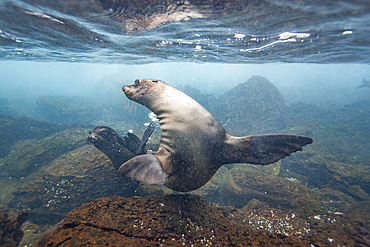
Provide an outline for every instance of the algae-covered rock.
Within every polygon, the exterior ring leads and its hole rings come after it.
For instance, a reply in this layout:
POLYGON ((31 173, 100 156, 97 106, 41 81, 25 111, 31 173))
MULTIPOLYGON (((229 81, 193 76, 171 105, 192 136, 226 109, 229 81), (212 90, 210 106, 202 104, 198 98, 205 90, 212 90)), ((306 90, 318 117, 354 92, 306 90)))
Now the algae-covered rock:
POLYGON ((87 144, 86 138, 88 131, 85 129, 69 129, 44 138, 39 140, 29 140, 20 142, 15 145, 11 153, 7 157, 3 159, 3 163, 0 167, 0 172, 2 176, 15 178, 17 179, 24 178, 30 175, 63 154, 87 144))
POLYGON ((220 203, 220 194, 219 190, 222 185, 227 177, 228 172, 229 170, 226 166, 222 166, 215 174, 205 185, 198 189, 190 193, 204 197, 206 199, 211 202, 216 203, 220 203))
POLYGON ((139 184, 127 178, 119 178, 116 171, 111 162, 107 157, 93 146, 87 145, 63 155, 53 161, 29 183, 24 185, 18 189, 9 205, 12 208, 29 211, 29 219, 38 224, 46 224, 55 223, 63 218, 72 209, 99 197, 118 195, 129 197, 135 195, 135 190, 139 184))
POLYGON ((246 166, 237 166, 230 170, 226 179, 220 190, 220 195, 224 205, 233 205, 237 207, 243 207, 248 204, 251 200, 256 199, 262 202, 267 202, 271 207, 294 208, 298 208, 303 207, 312 211, 317 210, 319 205, 317 199, 311 191, 305 186, 279 177, 271 173, 264 172, 255 168, 254 166, 246 166))
POLYGON ((281 176, 288 178, 295 178, 300 181, 306 181, 307 186, 312 189, 316 189, 329 188, 341 191, 359 200, 366 200, 369 198, 370 186, 370 169, 368 165, 361 162, 340 160, 337 157, 314 150, 305 150, 307 151, 295 155, 286 159, 282 160, 282 169, 281 176))
POLYGON ((271 233, 251 231, 247 224, 230 220, 227 213, 221 208, 217 208, 198 196, 176 195, 177 196, 153 197, 145 198, 135 197, 127 199, 120 197, 101 198, 73 210, 68 215, 59 225, 41 239, 38 246, 168 246, 205 246, 209 245, 220 246, 236 246, 251 242, 254 246, 263 245, 286 245, 290 243, 296 246, 300 246, 308 242, 294 237, 290 239, 283 239, 271 233))
POLYGON ((35 120, 27 117, 19 117, 6 115, 0 115, 0 157, 4 157, 9 154, 13 145, 22 140, 33 139, 40 139, 51 135, 61 131, 72 127, 70 125, 66 125, 47 122, 35 120))
POLYGON ((253 246, 331 246, 332 242, 347 246, 367 246, 368 229, 362 227, 363 221, 353 220, 352 216, 330 214, 324 213, 317 215, 311 214, 305 219, 299 211, 273 208, 264 203, 257 203, 249 208, 237 209, 230 207, 217 207, 198 196, 186 194, 180 195, 123 198, 116 196, 105 198, 100 198, 72 210, 63 221, 42 237, 38 246, 244 246, 248 245, 253 246))
POLYGON ((10 247, 17 246, 21 240, 23 235, 23 231, 21 229, 22 224, 27 220, 27 213, 25 212, 8 213, 6 212, 0 211, 0 246, 6 247, 10 247))
POLYGON ((370 127, 369 117, 370 113, 370 102, 358 102, 348 105, 341 109, 325 109, 317 106, 300 103, 296 103, 287 107, 286 115, 286 119, 289 129, 282 131, 285 133, 297 133, 312 136, 315 142, 305 150, 282 160, 282 163, 280 176, 290 179, 295 179, 313 189, 327 189, 331 191, 339 191, 359 201, 364 201, 369 200, 370 190, 370 168, 368 164, 370 157, 369 149, 370 127))
POLYGON ((38 109, 45 119, 52 122, 63 123, 89 123, 95 119, 99 119, 101 114, 101 107, 98 106, 94 100, 81 96, 44 96, 37 98, 36 103, 38 109))
POLYGON ((284 118, 283 115, 285 108, 284 98, 276 87, 265 78, 260 76, 253 76, 247 81, 233 88, 220 97, 218 108, 216 111, 216 118, 222 122, 225 128, 231 130, 236 133, 258 133, 258 134, 278 131, 285 128, 284 118))

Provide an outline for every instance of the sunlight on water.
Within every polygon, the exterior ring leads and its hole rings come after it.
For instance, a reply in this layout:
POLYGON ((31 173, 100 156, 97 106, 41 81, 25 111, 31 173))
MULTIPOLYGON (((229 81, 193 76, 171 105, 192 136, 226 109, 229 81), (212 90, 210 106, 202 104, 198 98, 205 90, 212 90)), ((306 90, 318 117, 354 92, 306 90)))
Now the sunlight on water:
POLYGON ((228 2, 230 1, 192 3, 187 1, 168 1, 167 6, 155 1, 147 3, 137 1, 133 3, 109 1, 47 2, 7 0, 3 2, 0 11, 0 55, 2 59, 44 61, 87 62, 141 64, 157 62, 182 61, 241 63, 286 62, 341 63, 345 62, 368 63, 369 53, 366 40, 370 39, 368 24, 370 18, 368 1, 352 1, 324 3, 306 4, 293 4, 294 1, 262 1, 254 2, 244 1, 228 2))

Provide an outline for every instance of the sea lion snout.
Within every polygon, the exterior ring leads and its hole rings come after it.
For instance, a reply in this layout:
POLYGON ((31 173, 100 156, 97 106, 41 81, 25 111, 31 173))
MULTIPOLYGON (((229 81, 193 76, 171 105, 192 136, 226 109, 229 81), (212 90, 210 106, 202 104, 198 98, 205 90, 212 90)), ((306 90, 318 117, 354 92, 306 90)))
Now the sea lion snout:
POLYGON ((128 86, 124 86, 123 88, 122 86, 122 89, 126 96, 127 95, 132 95, 133 93, 133 92, 128 86))

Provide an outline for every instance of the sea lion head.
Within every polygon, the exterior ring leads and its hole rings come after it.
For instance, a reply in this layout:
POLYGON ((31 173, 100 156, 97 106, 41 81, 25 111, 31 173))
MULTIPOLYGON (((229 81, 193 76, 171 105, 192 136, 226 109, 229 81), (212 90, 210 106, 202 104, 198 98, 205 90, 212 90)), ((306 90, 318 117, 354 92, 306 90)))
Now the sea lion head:
POLYGON ((163 90, 166 84, 163 82, 159 80, 153 79, 136 79, 133 85, 131 85, 123 86, 122 90, 129 99, 141 104, 145 106, 148 106, 155 98, 163 90))
POLYGON ((92 129, 94 130, 89 131, 88 142, 92 144, 99 149, 104 149, 105 146, 108 150, 115 146, 114 144, 119 142, 120 137, 119 136, 114 130, 108 127, 104 126, 99 126, 92 129))

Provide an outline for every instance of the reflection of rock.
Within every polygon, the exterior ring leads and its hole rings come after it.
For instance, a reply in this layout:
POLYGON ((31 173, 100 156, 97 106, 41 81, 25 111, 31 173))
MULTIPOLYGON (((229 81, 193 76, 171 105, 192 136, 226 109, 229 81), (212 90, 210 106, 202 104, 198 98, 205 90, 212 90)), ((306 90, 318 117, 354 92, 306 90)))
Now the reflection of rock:
POLYGON ((209 12, 209 9, 203 7, 203 9, 198 9, 188 1, 179 2, 177 1, 171 1, 163 5, 163 2, 154 0, 156 1, 146 1, 144 2, 138 1, 127 3, 124 1, 105 1, 101 2, 103 8, 108 11, 110 15, 116 20, 121 22, 122 28, 128 32, 142 32, 154 29, 158 26, 167 22, 187 20, 191 18, 205 18, 205 11, 209 12))
POLYGON ((72 209, 98 197, 114 195, 133 196, 139 183, 133 182, 126 178, 119 179, 116 171, 111 162, 108 158, 93 146, 87 145, 61 156, 53 161, 34 179, 28 184, 22 186, 14 195, 14 197, 8 206, 18 209, 25 209, 29 210, 30 220, 39 224, 48 224, 55 223, 63 218, 72 209))
POLYGON ((69 129, 71 130, 66 130, 40 140, 29 140, 18 143, 13 147, 13 151, 3 160, 3 164, 0 168, 0 172, 2 175, 18 178, 26 177, 46 165, 59 156, 84 145, 86 145, 87 130, 79 129, 69 129))
POLYGON ((354 246, 354 244, 366 246, 368 242, 366 238, 367 230, 361 226, 361 232, 356 232, 355 225, 363 222, 351 222, 352 218, 348 216, 323 214, 315 217, 311 216, 306 219, 302 218, 298 211, 286 210, 281 210, 259 203, 249 208, 237 209, 230 207, 223 208, 212 205, 199 196, 183 195, 173 195, 169 196, 154 196, 146 198, 136 197, 126 199, 118 196, 97 199, 72 210, 63 221, 50 232, 43 236, 38 246, 194 246, 243 246, 247 243, 253 246, 329 246, 332 241, 328 236, 341 245, 354 246), (316 217, 322 217, 319 222, 316 217))
POLYGON ((249 132, 261 134, 261 133, 276 132, 285 128, 285 126, 282 115, 285 109, 284 99, 275 86, 262 76, 253 76, 248 81, 238 85, 219 98, 222 103, 217 110, 216 118, 221 120, 225 128, 237 133, 249 132))
POLYGON ((21 230, 21 226, 27 219, 27 213, 23 212, 20 212, 8 214, 8 213, 0 211, 0 246, 6 247, 10 247, 17 246, 21 240, 23 235, 23 231, 21 230))
POLYGON ((270 173, 263 172, 251 166, 237 166, 230 170, 226 179, 220 190, 220 196, 222 199, 222 204, 227 205, 231 202, 233 206, 241 207, 245 206, 250 200, 255 199, 266 202, 272 207, 293 208, 305 207, 306 208, 313 211, 317 210, 319 204, 312 192, 307 189, 304 185, 286 180, 270 173))
POLYGON ((88 123, 96 119, 99 119, 101 114, 100 108, 97 106, 96 102, 91 99, 81 96, 45 96, 37 98, 36 102, 38 110, 44 115, 45 119, 52 122, 67 123, 88 123))

